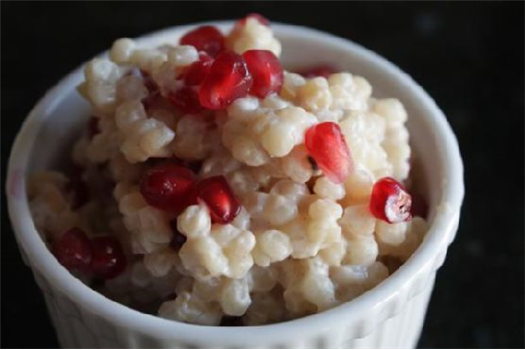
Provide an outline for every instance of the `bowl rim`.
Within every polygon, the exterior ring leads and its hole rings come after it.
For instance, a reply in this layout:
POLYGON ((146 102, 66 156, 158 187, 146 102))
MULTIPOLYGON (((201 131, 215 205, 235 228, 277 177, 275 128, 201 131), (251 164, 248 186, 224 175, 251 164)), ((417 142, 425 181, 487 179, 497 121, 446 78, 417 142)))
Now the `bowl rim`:
MULTIPOLYGON (((26 172, 34 140, 43 122, 38 118, 62 102, 61 91, 75 88, 75 77, 83 70, 84 63, 66 76, 40 99, 23 123, 12 148, 8 165, 6 187, 8 207, 13 229, 19 245, 29 259, 33 269, 38 270, 53 287, 59 290, 84 309, 96 314, 111 322, 158 338, 205 342, 223 340, 231 343, 248 338, 254 341, 280 337, 287 339, 293 331, 304 331, 305 327, 313 332, 342 325, 338 321, 342 317, 349 321, 366 315, 367 311, 376 308, 394 298, 396 294, 429 269, 438 270, 435 261, 453 239, 457 228, 460 210, 464 194, 463 167, 457 140, 444 115, 431 97, 409 76, 388 60, 354 42, 319 30, 290 24, 272 23, 272 28, 277 36, 289 34, 307 36, 311 39, 328 42, 365 59, 372 65, 386 72, 397 80, 399 84, 422 103, 427 111, 427 117, 433 126, 442 154, 445 181, 442 185, 442 203, 427 234, 425 239, 407 262, 378 286, 350 301, 323 312, 280 323, 258 326, 228 327, 194 325, 165 319, 137 311, 107 298, 81 282, 60 265, 47 248, 35 229, 29 208, 25 186, 26 172)), ((223 29, 231 26, 235 21, 208 21, 167 28, 137 38, 136 42, 141 45, 165 35, 176 35, 196 26, 205 25, 215 25, 223 29)))

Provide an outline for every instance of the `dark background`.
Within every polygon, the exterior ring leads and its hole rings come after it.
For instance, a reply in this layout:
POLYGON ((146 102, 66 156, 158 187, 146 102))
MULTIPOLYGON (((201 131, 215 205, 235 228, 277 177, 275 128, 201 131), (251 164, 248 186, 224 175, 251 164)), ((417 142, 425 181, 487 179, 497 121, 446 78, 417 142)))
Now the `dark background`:
MULTIPOLYGON (((2 175, 16 133, 26 115, 44 92, 80 63, 109 47, 114 39, 125 36, 133 37, 161 28, 203 20, 235 18, 250 12, 259 12, 273 20, 310 26, 356 41, 386 57, 411 75, 433 96, 444 111, 458 137, 465 165, 466 197, 457 239, 451 247, 445 265, 439 272, 419 347, 524 347, 524 149, 523 145, 524 117, 524 44, 523 3, 470 2, 466 3, 278 3, 274 2, 142 3, 2 3, 2 55, 2 120, 2 175)), ((5 200, 2 196, 2 306, 2 347, 37 348, 58 346, 44 303, 30 272, 21 261, 6 213, 5 200)))

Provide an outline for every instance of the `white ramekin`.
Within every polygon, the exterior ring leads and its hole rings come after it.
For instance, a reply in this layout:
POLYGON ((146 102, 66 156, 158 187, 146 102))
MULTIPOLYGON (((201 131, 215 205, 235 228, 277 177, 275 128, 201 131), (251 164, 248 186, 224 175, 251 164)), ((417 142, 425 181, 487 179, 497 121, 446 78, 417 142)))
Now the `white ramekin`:
MULTIPOLYGON (((322 313, 283 323, 256 327, 212 327, 184 324, 141 313, 105 298, 85 285, 68 273, 49 252, 36 231, 29 209, 25 186, 26 175, 38 169, 54 167, 68 153, 71 143, 89 116, 89 106, 78 95, 74 87, 83 80, 82 67, 78 68, 47 93, 31 112, 17 137, 10 157, 6 187, 10 215, 17 240, 25 262, 32 270, 36 281, 44 294, 48 308, 62 346, 70 348, 126 348, 130 347, 167 348, 181 347, 194 348, 274 348, 325 348, 344 347, 349 348, 414 347, 419 337, 436 273, 445 259, 447 248, 454 238, 457 228, 464 191, 463 180, 463 168, 457 141, 442 112, 420 86, 398 68, 376 54, 352 42, 304 27, 274 24, 273 29, 283 45, 283 59, 286 64, 297 66, 329 61, 340 68, 366 77, 374 88, 374 95, 396 97, 404 103, 409 113, 409 127, 412 145, 422 164, 422 171, 430 205, 430 229, 420 247, 402 267, 378 286, 354 300, 322 313)), ((137 40, 144 48, 165 43, 176 43, 180 35, 193 26, 183 26, 160 31, 137 40)), ((222 29, 229 29, 232 22, 212 22, 222 29)))

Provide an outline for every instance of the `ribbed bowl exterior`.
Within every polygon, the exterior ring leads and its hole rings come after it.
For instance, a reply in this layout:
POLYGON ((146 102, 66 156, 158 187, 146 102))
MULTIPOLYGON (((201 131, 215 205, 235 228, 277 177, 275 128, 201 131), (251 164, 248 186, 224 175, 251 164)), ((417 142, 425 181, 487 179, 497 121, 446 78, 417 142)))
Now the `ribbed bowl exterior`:
POLYGON ((426 274, 422 274, 394 297, 366 313, 350 324, 345 324, 345 319, 341 320, 338 328, 329 329, 318 334, 307 332, 289 335, 286 341, 276 341, 268 338, 266 343, 250 343, 249 338, 241 344, 229 343, 217 343, 206 339, 189 343, 180 341, 174 333, 173 338, 159 339, 115 324, 73 302, 65 295, 52 287, 38 271, 33 271, 36 280, 45 297, 47 308, 56 330, 60 344, 64 348, 230 348, 412 348, 416 346, 420 335, 434 283, 436 270, 441 264, 438 260, 426 274))

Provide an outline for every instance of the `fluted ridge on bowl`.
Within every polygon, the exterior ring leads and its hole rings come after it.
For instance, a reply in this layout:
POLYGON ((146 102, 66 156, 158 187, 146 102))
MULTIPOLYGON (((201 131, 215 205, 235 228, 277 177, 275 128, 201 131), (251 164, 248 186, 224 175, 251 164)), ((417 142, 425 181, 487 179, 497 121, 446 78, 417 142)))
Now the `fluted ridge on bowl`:
MULTIPOLYGON (((265 343, 257 344, 260 348, 325 348, 344 347, 357 348, 410 347, 415 346, 421 330, 422 322, 433 285, 436 272, 429 275, 423 274, 397 293, 393 298, 382 303, 355 322, 344 324, 344 320, 336 329, 319 332, 318 334, 307 332, 301 334, 301 339, 267 339, 265 343)), ((233 348, 242 348, 243 344, 232 342, 219 345, 208 339, 200 339, 192 342, 173 339, 153 339, 147 334, 137 332, 131 329, 116 326, 82 306, 75 305, 67 296, 57 291, 54 291, 42 275, 36 272, 35 279, 44 293, 49 313, 55 324, 61 344, 65 347, 78 348, 92 347, 97 348, 149 348, 153 347, 202 348, 216 347, 233 348)))

